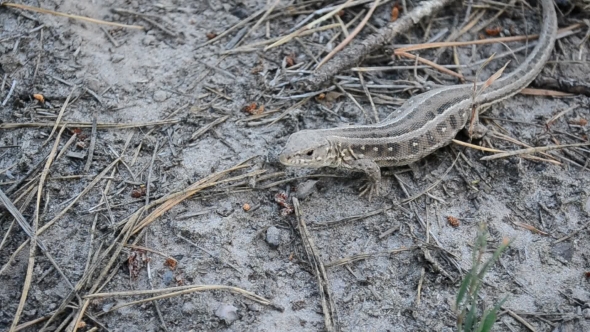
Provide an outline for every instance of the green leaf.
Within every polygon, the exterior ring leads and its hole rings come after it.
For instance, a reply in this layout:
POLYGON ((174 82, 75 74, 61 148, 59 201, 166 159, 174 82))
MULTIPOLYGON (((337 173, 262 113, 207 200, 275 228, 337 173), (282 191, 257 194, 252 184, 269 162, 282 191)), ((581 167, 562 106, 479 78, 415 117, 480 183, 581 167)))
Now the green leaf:
POLYGON ((508 247, 512 242, 512 240, 506 244, 501 244, 496 250, 491 258, 486 262, 484 264, 482 268, 477 277, 482 280, 484 275, 490 267, 497 261, 500 256, 508 247))
POLYGON ((471 307, 465 321, 464 329, 463 330, 467 332, 468 331, 472 331, 472 328, 475 322, 475 320, 477 312, 476 304, 477 300, 473 300, 471 306, 471 307))
POLYGON ((459 310, 459 306, 463 299, 467 291, 467 289, 473 276, 471 272, 470 272, 465 275, 465 276, 462 282, 458 293, 456 299, 455 305, 455 309, 459 310))
POLYGON ((487 332, 491 331, 492 326, 494 325, 497 318, 497 314, 499 311, 502 305, 506 302, 507 298, 508 297, 504 297, 499 303, 495 305, 493 309, 489 310, 487 310, 475 331, 473 332, 487 332))

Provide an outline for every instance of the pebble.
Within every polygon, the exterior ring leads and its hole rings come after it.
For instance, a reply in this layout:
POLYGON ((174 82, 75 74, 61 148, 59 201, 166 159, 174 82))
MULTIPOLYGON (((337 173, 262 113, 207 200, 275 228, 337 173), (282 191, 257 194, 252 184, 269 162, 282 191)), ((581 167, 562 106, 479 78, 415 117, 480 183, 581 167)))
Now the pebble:
POLYGON ((147 35, 143 38, 142 43, 145 46, 149 46, 156 43, 156 37, 152 35, 147 35))
POLYGON ((166 100, 168 97, 167 92, 162 90, 159 90, 155 92, 153 96, 154 101, 158 102, 162 102, 166 100))
POLYGON ((215 313, 216 316, 221 319, 224 320, 227 325, 231 325, 232 323, 238 319, 237 308, 232 305, 226 304, 221 304, 217 309, 215 313))
POLYGON ((316 190, 315 184, 319 181, 315 180, 308 180, 298 186, 296 196, 298 199, 302 200, 307 197, 311 194, 316 190))
POLYGON ((112 54, 111 57, 111 62, 116 63, 121 62, 125 57, 123 55, 119 54, 112 54))
POLYGON ((115 302, 111 302, 111 303, 104 304, 102 307, 102 311, 104 312, 108 312, 115 304, 115 302))
POLYGON ((191 302, 185 302, 182 307, 181 309, 182 313, 186 315, 190 315, 194 314, 197 310, 196 306, 191 302))
POLYGON ((163 275, 163 283, 167 286, 174 280, 174 276, 172 272, 173 271, 167 270, 163 275))
POLYGON ((25 316, 29 317, 33 317, 36 316, 37 312, 37 310, 35 309, 30 309, 32 310, 27 310, 23 312, 25 316))
POLYGON ((277 248, 281 243, 281 230, 273 226, 272 226, 267 229, 266 234, 266 241, 270 247, 275 248, 277 248))

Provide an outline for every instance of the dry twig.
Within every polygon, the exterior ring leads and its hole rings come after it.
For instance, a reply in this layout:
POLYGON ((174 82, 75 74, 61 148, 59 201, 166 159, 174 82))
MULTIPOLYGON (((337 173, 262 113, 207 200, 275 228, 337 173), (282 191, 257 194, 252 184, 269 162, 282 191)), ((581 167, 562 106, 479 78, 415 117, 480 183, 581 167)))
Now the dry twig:
POLYGON ((28 6, 26 5, 4 2, 0 4, 0 6, 4 6, 9 7, 31 11, 47 14, 66 17, 71 19, 75 19, 89 22, 99 24, 103 24, 108 25, 125 28, 144 30, 143 26, 132 25, 128 25, 112 22, 105 21, 77 15, 63 13, 45 9, 37 7, 28 6))

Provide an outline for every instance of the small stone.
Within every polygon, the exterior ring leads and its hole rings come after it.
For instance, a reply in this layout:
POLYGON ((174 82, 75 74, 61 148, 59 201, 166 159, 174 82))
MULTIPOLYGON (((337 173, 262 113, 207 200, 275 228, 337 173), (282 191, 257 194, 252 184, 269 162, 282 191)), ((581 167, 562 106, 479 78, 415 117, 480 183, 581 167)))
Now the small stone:
POLYGON ((243 7, 241 6, 236 6, 229 11, 232 15, 237 17, 242 20, 248 17, 249 15, 248 11, 243 7))
POLYGON ((559 257, 565 261, 568 262, 572 260, 573 254, 574 249, 572 243, 562 242, 553 246, 551 250, 554 255, 559 257))
POLYGON ((115 302, 111 302, 113 303, 108 303, 103 305, 102 307, 102 311, 104 312, 108 312, 115 304, 115 302))
POLYGON ((316 180, 308 180, 298 186, 296 196, 298 199, 302 200, 307 197, 311 194, 316 191, 316 187, 315 186, 318 181, 316 180))
POLYGON ((183 314, 188 315, 192 315, 197 309, 195 305, 191 302, 185 302, 182 307, 181 310, 183 314))
POLYGON ((281 230, 276 227, 272 226, 267 229, 266 234, 266 241, 271 248, 277 248, 281 243, 281 230))
POLYGON ((144 46, 148 46, 152 45, 156 43, 156 37, 148 34, 143 38, 142 43, 144 46))
POLYGON ((35 309, 31 309, 33 310, 28 310, 23 312, 25 316, 29 317, 33 317, 36 316, 37 310, 35 309))
POLYGON ((238 319, 237 308, 232 305, 225 304, 221 304, 217 309, 215 313, 216 316, 221 319, 224 320, 227 325, 231 325, 232 323, 238 319))
POLYGON ((166 100, 168 97, 167 92, 162 90, 159 90, 155 92, 153 96, 154 101, 158 102, 162 102, 166 100))
POLYGON ((75 159, 84 159, 86 157, 86 153, 84 152, 75 152, 69 151, 71 152, 67 152, 66 155, 67 157, 75 159))
POLYGON ((121 62, 125 57, 123 55, 119 54, 112 54, 111 57, 111 62, 116 63, 121 62))
POLYGON ((590 308, 585 309, 583 310, 583 314, 585 318, 586 319, 590 319, 590 308))
POLYGON ((90 90, 95 91, 99 91, 104 89, 104 87, 99 80, 91 78, 90 78, 86 80, 86 85, 90 90))
POLYGON ((11 51, 10 53, 4 54, 0 56, 0 63, 2 64, 2 68, 5 72, 10 73, 15 71, 23 65, 22 61, 16 56, 11 51))
POLYGON ((216 209, 216 213, 221 216, 225 218, 230 216, 234 211, 234 210, 231 206, 227 205, 223 206, 221 206, 216 209))
POLYGON ((168 270, 164 273, 163 278, 163 283, 167 286, 174 280, 174 276, 172 271, 168 270))
POLYGON ((539 172, 545 170, 547 166, 546 164, 542 164, 540 163, 535 166, 535 170, 539 172))

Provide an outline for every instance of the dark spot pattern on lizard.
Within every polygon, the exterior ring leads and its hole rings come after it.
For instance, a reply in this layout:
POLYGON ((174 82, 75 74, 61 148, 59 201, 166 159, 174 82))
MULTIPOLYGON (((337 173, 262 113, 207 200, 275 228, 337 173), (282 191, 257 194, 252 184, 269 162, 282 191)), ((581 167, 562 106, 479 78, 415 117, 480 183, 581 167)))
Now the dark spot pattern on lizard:
POLYGON ((454 129, 456 129, 458 125, 457 119, 456 119, 455 115, 450 115, 449 118, 449 122, 450 126, 454 129))
POLYGON ((433 135, 430 131, 425 134, 427 140, 430 145, 434 145, 436 143, 436 139, 434 135, 433 135))
POLYGON ((412 152, 411 153, 415 154, 419 152, 420 150, 420 143, 419 139, 415 138, 412 139, 408 141, 408 150, 412 152))
POLYGON ((394 159, 398 159, 401 157, 400 154, 401 148, 400 150, 400 145, 397 143, 392 143, 390 144, 389 144, 387 149, 389 156, 393 157, 394 159))
POLYGON ((436 116, 433 111, 428 111, 425 115, 425 119, 426 121, 430 121, 434 119, 436 116))
POLYGON ((444 135, 447 130, 447 124, 443 122, 436 124, 436 129, 439 134, 444 135))

